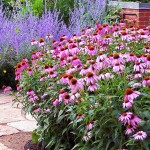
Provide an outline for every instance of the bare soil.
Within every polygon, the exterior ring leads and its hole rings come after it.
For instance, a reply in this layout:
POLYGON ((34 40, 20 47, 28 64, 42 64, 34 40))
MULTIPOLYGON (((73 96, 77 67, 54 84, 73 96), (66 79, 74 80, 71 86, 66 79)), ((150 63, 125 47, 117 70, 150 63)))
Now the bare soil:
POLYGON ((26 143, 30 140, 31 140, 31 133, 29 132, 18 132, 20 133, 4 136, 0 137, 0 143, 2 143, 7 147, 13 150, 24 150, 24 147, 26 143))

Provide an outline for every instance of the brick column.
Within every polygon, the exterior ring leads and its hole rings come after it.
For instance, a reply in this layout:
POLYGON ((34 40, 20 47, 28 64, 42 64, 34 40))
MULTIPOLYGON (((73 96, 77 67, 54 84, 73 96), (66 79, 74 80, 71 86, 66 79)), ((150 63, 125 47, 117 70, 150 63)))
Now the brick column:
POLYGON ((146 26, 150 26, 150 4, 143 3, 131 2, 125 2, 111 1, 109 5, 114 6, 120 6, 118 7, 122 8, 121 15, 122 19, 125 19, 129 21, 130 22, 132 22, 133 20, 137 21, 135 23, 136 27, 143 28, 148 27, 146 26))

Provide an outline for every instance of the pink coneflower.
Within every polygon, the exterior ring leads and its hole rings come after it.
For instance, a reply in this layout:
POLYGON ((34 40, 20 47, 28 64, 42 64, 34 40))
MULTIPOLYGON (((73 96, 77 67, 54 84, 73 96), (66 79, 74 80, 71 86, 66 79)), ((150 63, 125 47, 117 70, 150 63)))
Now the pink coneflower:
POLYGON ((3 86, 3 90, 4 94, 8 93, 13 89, 9 86, 3 86))
POLYGON ((104 55, 101 51, 98 55, 97 59, 96 57, 96 62, 100 62, 105 60, 107 57, 105 53, 104 55))
POLYGON ((134 79, 137 79, 142 78, 142 73, 139 71, 135 71, 134 74, 134 79))
POLYGON ((67 46, 63 46, 59 48, 61 49, 60 50, 59 57, 67 57, 69 55, 69 51, 67 46))
POLYGON ((81 100, 80 95, 79 93, 72 93, 71 98, 72 99, 77 102, 80 100, 81 100))
POLYGON ((125 133, 127 135, 128 135, 135 131, 136 127, 132 126, 133 125, 128 125, 126 130, 125 133))
POLYGON ((115 65, 117 63, 124 64, 125 62, 121 55, 118 54, 120 53, 115 53, 113 54, 112 65, 115 65))
POLYGON ((28 74, 30 75, 34 73, 34 71, 30 68, 28 68, 28 74))
POLYGON ((60 83, 61 82, 65 84, 69 84, 68 76, 69 75, 65 73, 65 74, 62 75, 60 79, 60 83))
POLYGON ((69 52, 73 55, 74 55, 80 52, 80 51, 76 44, 74 43, 71 45, 70 46, 69 52))
POLYGON ((46 111, 44 112, 49 113, 50 111, 50 109, 48 108, 44 110, 46 111))
POLYGON ((21 86, 18 84, 15 86, 17 87, 17 91, 21 90, 21 86))
POLYGON ((103 43, 106 44, 110 44, 114 41, 113 40, 111 36, 107 34, 103 39, 103 43))
POLYGON ((99 75, 99 79, 101 80, 110 79, 114 77, 111 73, 103 72, 99 75))
POLYGON ((53 99, 53 101, 52 102, 55 107, 59 104, 59 100, 57 99, 53 99))
POLYGON ((127 112, 123 113, 121 116, 120 114, 119 121, 121 121, 124 125, 128 123, 130 119, 132 114, 134 113, 131 112, 127 112))
POLYGON ((36 110, 35 108, 33 112, 37 113, 38 112, 42 109, 40 108, 36 108, 36 110))
POLYGON ((131 126, 136 127, 140 122, 141 124, 141 119, 133 114, 131 114, 131 118, 128 120, 128 124, 133 125, 131 126))
POLYGON ((133 101, 130 100, 130 102, 128 99, 124 99, 123 106, 123 108, 131 108, 133 104, 133 101))
POLYGON ((48 39, 52 39, 54 37, 50 34, 47 34, 45 38, 48 39))
POLYGON ((64 103, 65 105, 69 103, 74 103, 74 99, 71 98, 69 94, 65 93, 64 96, 64 103))
POLYGON ((78 79, 77 81, 77 79, 73 77, 70 81, 70 84, 69 84, 72 91, 72 93, 76 93, 79 89, 83 89, 83 84, 82 80, 78 79))
POLYGON ((50 72, 49 70, 48 77, 49 78, 55 78, 57 76, 57 72, 55 72, 51 70, 50 72))
POLYGON ((92 133, 90 132, 86 133, 83 137, 83 141, 86 141, 92 137, 92 133))
POLYGON ((44 93, 41 97, 43 99, 49 94, 44 93))
POLYGON ((126 31, 122 31, 121 34, 121 38, 124 42, 124 40, 128 41, 129 35, 126 31))
POLYGON ((98 78, 100 77, 96 76, 97 75, 92 72, 87 72, 85 80, 86 81, 86 85, 95 84, 95 82, 96 82, 100 79, 98 78))
POLYGON ((90 122, 90 123, 86 125, 86 129, 88 130, 91 130, 93 127, 95 122, 94 121, 90 122))
POLYGON ((34 93, 34 95, 30 95, 28 100, 29 102, 33 102, 39 99, 38 98, 34 93))
POLYGON ((139 96, 140 94, 140 92, 138 91, 134 91, 130 88, 127 88, 125 92, 125 99, 132 100, 133 100, 139 96))
POLYGON ((66 93, 66 91, 62 89, 59 91, 59 102, 63 102, 61 101, 63 100, 66 93))
POLYGON ((92 84, 91 83, 88 87, 88 91, 92 92, 97 89, 98 89, 99 85, 96 83, 92 84))
POLYGON ((82 119, 86 116, 84 114, 77 114, 77 119, 82 119))
POLYGON ((40 38, 39 41, 39 47, 41 47, 45 45, 45 42, 43 38, 40 38))
POLYGON ((115 49, 122 50, 126 47, 125 46, 123 43, 118 43, 116 47, 115 48, 115 49))
POLYGON ((140 83, 135 83, 131 86, 134 88, 141 87, 143 85, 140 83))
POLYGON ((148 54, 147 57, 147 59, 145 63, 146 63, 147 68, 150 68, 150 54, 148 54))
POLYGON ((121 73, 125 72, 124 71, 125 66, 117 62, 113 67, 113 71, 120 74, 121 73))
POLYGON ((41 75, 40 80, 40 82, 44 81, 45 78, 44 75, 41 75))
POLYGON ((141 71, 139 72, 143 73, 145 72, 146 64, 145 63, 136 62, 133 69, 135 71, 141 71))
POLYGON ((147 136, 146 132, 140 131, 138 132, 137 133, 133 135, 133 138, 136 140, 143 140, 147 138, 147 136))
POLYGON ((36 54, 36 52, 33 52, 31 56, 32 59, 37 59, 38 57, 36 54))
POLYGON ((81 61, 77 56, 73 56, 72 61, 73 62, 71 62, 73 66, 75 66, 82 65, 82 63, 81 61))
POLYGON ((30 88, 29 88, 26 94, 29 96, 31 96, 35 94, 35 92, 30 88))
POLYGON ((96 48, 93 46, 92 45, 88 45, 87 52, 90 56, 93 56, 97 54, 96 48))
POLYGON ((144 80, 142 82, 142 86, 145 87, 148 85, 149 87, 150 85, 150 77, 146 76, 148 77, 144 77, 144 80))
POLYGON ((38 41, 33 39, 31 42, 31 45, 37 45, 38 43, 38 41))
POLYGON ((126 61, 128 62, 133 61, 134 63, 137 59, 136 56, 132 53, 130 53, 126 55, 126 61))
POLYGON ((21 73, 17 73, 15 79, 16 80, 20 80, 22 78, 22 74, 21 73))
POLYGON ((150 46, 146 46, 142 49, 146 52, 150 52, 150 46))
POLYGON ((81 70, 79 74, 82 75, 82 76, 87 74, 88 71, 89 73, 89 66, 84 66, 82 70, 81 70))

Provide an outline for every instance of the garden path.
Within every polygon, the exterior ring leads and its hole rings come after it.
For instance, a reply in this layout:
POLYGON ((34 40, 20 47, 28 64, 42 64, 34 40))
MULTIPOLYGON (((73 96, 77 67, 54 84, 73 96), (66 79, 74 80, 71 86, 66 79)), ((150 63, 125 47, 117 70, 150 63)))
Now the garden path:
MULTIPOLYGON (((22 113, 20 104, 17 108, 17 104, 13 104, 12 100, 15 98, 13 96, 5 95, 2 93, 0 93, 0 146, 0 150, 13 150, 6 147, 3 142, 1 143, 2 140, 1 139, 6 136, 12 136, 13 134, 26 133, 30 132, 36 128, 36 122, 30 115, 26 115, 25 117, 24 113, 22 113)), ((10 142, 12 141, 14 140, 10 140, 10 142)))

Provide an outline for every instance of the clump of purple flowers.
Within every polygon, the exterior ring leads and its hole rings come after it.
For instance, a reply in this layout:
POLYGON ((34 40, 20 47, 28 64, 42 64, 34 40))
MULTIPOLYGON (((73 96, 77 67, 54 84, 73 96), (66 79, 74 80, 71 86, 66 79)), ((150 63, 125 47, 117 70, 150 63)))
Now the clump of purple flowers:
POLYGON ((1 9, 0 12, 0 64, 7 63, 11 64, 16 65, 16 62, 20 61, 22 58, 26 57, 30 57, 31 52, 33 48, 30 44, 32 40, 36 39, 43 38, 48 34, 54 35, 53 36, 53 38, 57 40, 63 35, 65 35, 69 37, 71 37, 71 35, 75 33, 79 35, 81 32, 81 28, 85 28, 89 25, 94 25, 96 20, 97 21, 102 22, 103 18, 104 18, 103 13, 105 8, 106 0, 100 0, 102 1, 96 0, 87 0, 80 1, 82 0, 77 0, 74 6, 74 8, 72 12, 70 9, 70 20, 69 25, 67 25, 62 21, 60 12, 56 10, 50 11, 45 14, 40 18, 39 18, 35 16, 31 13, 27 15, 28 14, 20 14, 20 13, 12 15, 9 19, 5 17, 1 9))

